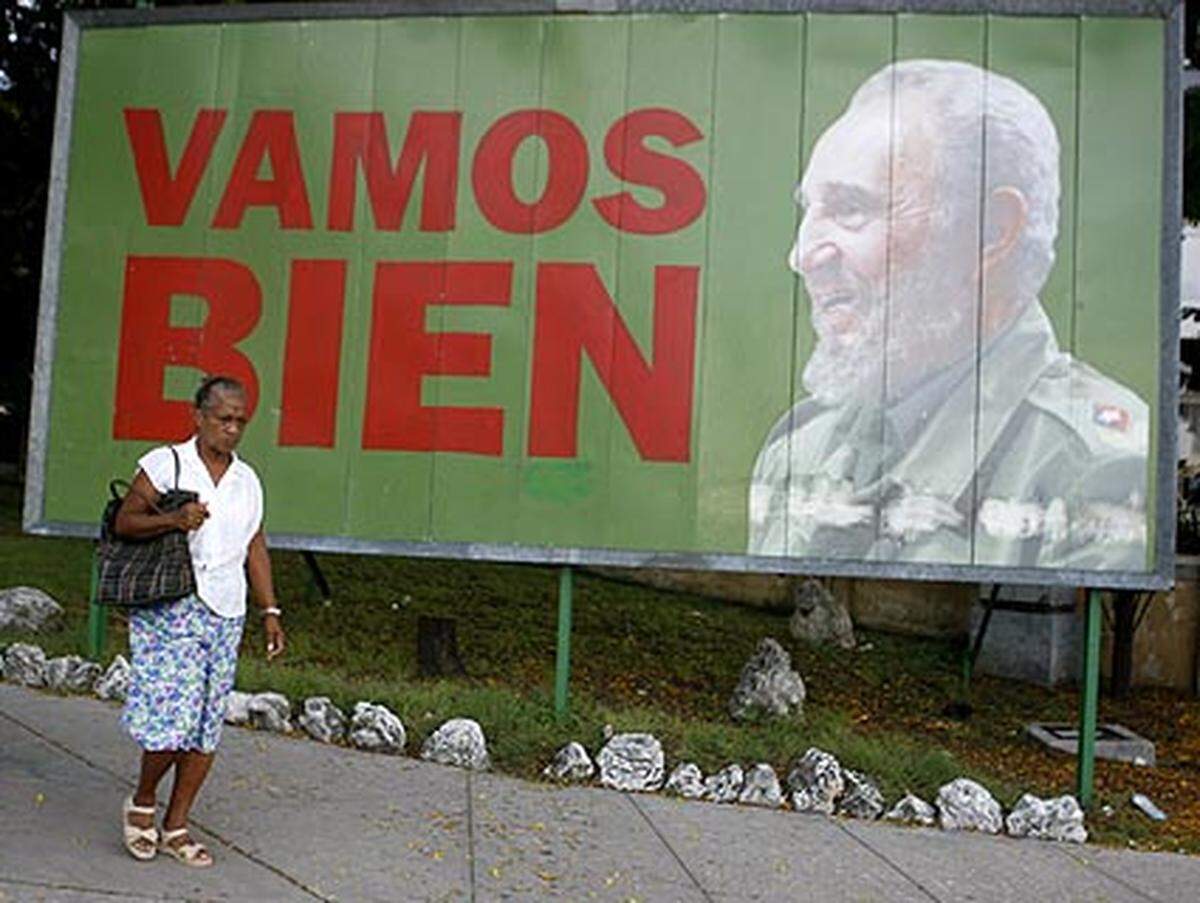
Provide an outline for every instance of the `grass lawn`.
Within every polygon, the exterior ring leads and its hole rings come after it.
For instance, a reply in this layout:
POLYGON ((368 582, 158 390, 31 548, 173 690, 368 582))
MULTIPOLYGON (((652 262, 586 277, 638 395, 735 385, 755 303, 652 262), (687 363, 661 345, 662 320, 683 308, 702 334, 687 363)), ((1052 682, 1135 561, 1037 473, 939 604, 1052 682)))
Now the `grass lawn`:
MULTIPOLYGON (((359 699, 385 703, 404 720, 414 754, 427 735, 450 716, 472 717, 483 726, 496 769, 534 779, 560 745, 574 738, 596 753, 605 728, 654 732, 663 742, 670 767, 682 760, 694 760, 707 774, 731 762, 772 764, 780 774, 809 746, 818 745, 878 779, 890 805, 908 789, 931 801, 939 784, 963 774, 984 782, 1007 809, 1025 791, 1045 796, 1074 791, 1074 760, 1046 752, 1023 738, 1023 725, 1030 720, 1077 720, 1078 695, 1072 690, 1048 690, 991 678, 975 679, 972 718, 958 722, 941 713, 957 692, 961 650, 953 643, 860 632, 861 652, 813 647, 790 638, 786 615, 695 596, 649 589, 579 571, 575 583, 570 716, 560 721, 552 713, 557 606, 557 574, 552 568, 432 560, 320 555, 321 566, 334 590, 331 603, 320 602, 300 554, 277 552, 272 556, 289 639, 287 657, 266 665, 256 618, 250 617, 237 685, 246 691, 279 690, 296 702, 309 695, 326 695, 347 710, 359 699), (763 636, 772 636, 788 649, 809 690, 804 718, 734 724, 724 710, 742 666, 763 636), (431 681, 417 677, 416 622, 419 614, 454 617, 467 678, 431 681)), ((1200 702, 1175 692, 1137 691, 1124 701, 1101 700, 1101 719, 1121 722, 1157 742, 1159 767, 1154 769, 1097 761, 1097 808, 1088 819, 1089 832, 1101 842, 1200 853, 1200 702), (1172 816, 1165 824, 1152 824, 1127 803, 1134 790, 1146 793, 1172 816)), ((84 651, 91 545, 84 541, 21 535, 19 487, 0 484, 0 587, 22 584, 44 588, 68 610, 62 631, 34 636, 0 631, 0 646, 17 640, 37 642, 51 655, 84 651)), ((125 649, 125 629, 119 612, 111 615, 105 661, 125 649)))

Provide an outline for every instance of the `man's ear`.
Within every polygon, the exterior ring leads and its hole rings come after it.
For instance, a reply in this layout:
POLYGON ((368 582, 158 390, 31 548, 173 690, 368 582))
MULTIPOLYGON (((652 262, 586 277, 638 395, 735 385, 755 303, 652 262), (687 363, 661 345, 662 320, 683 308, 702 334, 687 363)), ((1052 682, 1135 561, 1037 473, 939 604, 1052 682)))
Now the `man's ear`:
POLYGON ((997 265, 1010 256, 1017 246, 1024 231, 1028 214, 1028 205, 1022 191, 1010 186, 1003 186, 993 190, 988 198, 985 213, 985 243, 981 253, 984 272, 991 271, 997 265))

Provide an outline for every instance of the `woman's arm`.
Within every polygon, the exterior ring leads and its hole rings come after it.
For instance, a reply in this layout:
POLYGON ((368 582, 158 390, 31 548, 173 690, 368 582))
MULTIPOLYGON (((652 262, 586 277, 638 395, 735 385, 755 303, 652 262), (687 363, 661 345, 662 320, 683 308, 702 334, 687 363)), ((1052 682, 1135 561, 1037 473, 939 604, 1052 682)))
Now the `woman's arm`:
POLYGON ((251 540, 248 548, 247 569, 250 584, 263 614, 267 656, 269 661, 284 651, 285 637, 280 618, 280 613, 274 590, 270 559, 263 532, 261 527, 251 540))
POLYGON ((202 503, 189 503, 174 511, 160 514, 151 506, 151 500, 157 500, 159 494, 143 470, 139 469, 133 481, 131 490, 125 497, 115 519, 114 528, 118 535, 127 539, 148 539, 175 530, 189 531, 199 528, 208 516, 207 507, 202 503))

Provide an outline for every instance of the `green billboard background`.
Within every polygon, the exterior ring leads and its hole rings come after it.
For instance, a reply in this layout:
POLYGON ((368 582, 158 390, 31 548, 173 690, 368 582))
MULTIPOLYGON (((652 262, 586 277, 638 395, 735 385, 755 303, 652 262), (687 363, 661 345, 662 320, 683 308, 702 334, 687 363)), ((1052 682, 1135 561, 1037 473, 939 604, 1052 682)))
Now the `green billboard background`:
MULTIPOLYGON (((92 528, 104 484, 128 473, 152 441, 112 438, 126 260, 131 255, 229 258, 250 268, 262 289, 262 317, 238 347, 253 363, 260 385, 259 407, 240 450, 264 478, 269 532, 355 547, 444 544, 485 558, 505 546, 736 557, 747 552, 750 476, 764 439, 780 415, 804 396, 798 376, 814 345, 806 289, 785 263, 799 220, 790 196, 816 141, 868 76, 895 59, 930 58, 968 61, 1018 80, 1046 105, 1061 139, 1061 200, 1056 262, 1041 297, 1061 347, 1134 390, 1151 405, 1147 524, 1153 549, 1160 365, 1160 262, 1165 23, 1161 19, 814 13, 785 15, 541 15, 155 24, 81 29, 78 40, 40 503, 27 527, 68 532, 92 528), (589 359, 581 367, 577 453, 568 459, 531 456, 528 446, 537 265, 549 262, 592 263, 647 362, 653 345, 655 267, 700 268, 688 461, 643 459, 589 359), (362 447, 375 268, 382 261, 511 261, 511 302, 506 306, 431 306, 427 332, 490 334, 491 373, 486 376, 425 376, 424 405, 504 409, 502 455, 373 450, 362 447), (325 228, 335 111, 382 111, 395 155, 417 110, 462 112, 455 227, 442 233, 417 230, 423 175, 417 178, 400 231, 376 229, 360 175, 353 231, 325 228), (471 156, 498 118, 521 108, 564 113, 586 137, 590 167, 584 199, 563 226, 537 234, 505 234, 486 220, 472 191, 471 156), (286 447, 278 444, 291 263, 298 258, 348 261, 333 447, 286 447), (590 201, 627 190, 647 208, 661 203, 657 191, 624 183, 605 165, 604 136, 623 114, 646 108, 674 109, 697 126, 703 139, 677 148, 653 138, 646 145, 691 164, 707 189, 703 216, 669 235, 637 235, 615 229, 599 216, 590 201), (282 229, 274 206, 249 207, 237 229, 210 225, 252 116, 260 110, 292 110, 314 228, 282 229), (175 170, 199 108, 228 111, 186 220, 178 228, 148 226, 122 110, 160 109, 170 167, 175 170)), ((526 200, 537 199, 547 177, 546 147, 531 139, 514 156, 512 186, 526 200)), ((188 399, 201 373, 183 365, 166 370, 165 398, 188 399)), ((180 295, 171 304, 171 325, 203 327, 205 302, 180 295)))

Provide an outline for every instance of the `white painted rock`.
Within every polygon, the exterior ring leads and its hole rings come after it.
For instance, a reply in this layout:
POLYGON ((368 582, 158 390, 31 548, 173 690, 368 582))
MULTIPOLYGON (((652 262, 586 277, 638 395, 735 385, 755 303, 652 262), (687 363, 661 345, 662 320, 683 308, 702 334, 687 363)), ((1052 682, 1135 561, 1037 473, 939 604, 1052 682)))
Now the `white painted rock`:
POLYGON ((759 763, 750 768, 746 775, 738 801, 743 804, 777 808, 783 805, 783 792, 775 771, 769 764, 759 763))
POLYGON ((366 702, 357 702, 355 707, 349 728, 349 740, 352 745, 360 749, 389 754, 401 754, 406 744, 406 733, 402 720, 385 706, 366 702))
POLYGON ((699 799, 703 797, 705 790, 703 774, 697 765, 688 761, 687 763, 681 763, 674 768, 667 780, 665 787, 666 791, 690 799, 699 799))
POLYGON ((4 662, 4 673, 6 682, 32 687, 46 687, 47 673, 46 675, 47 661, 44 651, 38 646, 22 643, 14 643, 5 649, 4 662))
POLYGON ((844 791, 836 806, 838 813, 852 817, 872 820, 881 817, 885 807, 885 801, 877 785, 866 775, 850 769, 843 769, 844 791))
POLYGON ((719 803, 731 803, 736 802, 742 790, 744 783, 744 771, 738 763, 732 763, 704 780, 704 799, 719 803))
POLYGON ((659 789, 664 782, 665 759, 660 741, 652 735, 643 733, 624 733, 615 735, 605 744, 598 756, 601 783, 608 788, 625 791, 654 791, 659 789))
POLYGON ((1003 828, 1001 807, 986 788, 969 779, 959 778, 941 787, 938 792, 936 804, 939 811, 941 827, 946 830, 971 830, 994 834, 1000 833, 1003 828))
POLYGON ((575 782, 588 780, 595 774, 595 765, 582 744, 572 741, 558 750, 553 761, 543 770, 543 775, 554 780, 575 782))
POLYGON ((347 719, 343 712, 326 696, 308 698, 304 700, 298 721, 302 729, 312 738, 321 742, 334 743, 343 739, 346 733, 347 719))
POLYGON ((832 644, 851 650, 856 644, 852 621, 845 605, 837 599, 815 578, 807 578, 794 593, 795 608, 789 624, 790 633, 795 638, 818 644, 832 644))
POLYGON ((131 668, 128 662, 122 655, 118 654, 113 660, 102 676, 95 683, 93 689, 96 696, 101 699, 123 701, 126 695, 131 672, 131 668))
POLYGON ((249 723, 250 718, 248 707, 253 695, 242 691, 232 690, 227 700, 224 716, 225 723, 235 725, 244 725, 249 723))
POLYGON ((732 717, 739 720, 760 712, 775 716, 801 714, 806 691, 802 678, 791 666, 790 654, 776 641, 769 637, 761 640, 754 654, 743 667, 738 684, 729 702, 729 711, 732 717))
POLYGON ((1064 795, 1056 798, 1044 799, 1025 793, 1006 818, 1007 833, 1011 836, 1077 843, 1085 843, 1088 835, 1084 823, 1084 814, 1076 799, 1070 795, 1064 795))
POLYGON ((76 655, 69 655, 50 659, 46 664, 46 683, 49 688, 67 692, 90 692, 96 681, 102 674, 101 666, 93 662, 87 661, 76 655))
POLYGON ((794 765, 788 774, 787 783, 792 795, 792 802, 796 811, 832 814, 838 797, 842 794, 845 786, 840 763, 833 755, 812 746, 794 765))
POLYGON ((62 606, 48 594, 39 589, 26 586, 18 586, 0 590, 0 630, 17 630, 38 632, 51 625, 63 616, 62 606))
POLYGON ((936 824, 937 816, 936 810, 928 803, 919 797, 910 793, 897 802, 895 806, 884 815, 885 819, 898 822, 916 824, 929 827, 936 824))
POLYGON ((290 702, 283 694, 272 692, 255 693, 248 701, 246 707, 249 725, 258 729, 281 733, 288 733, 292 731, 290 702))
POLYGON ((490 760, 487 749, 485 736, 479 724, 473 720, 464 718, 456 718, 446 722, 427 738, 422 748, 421 757, 426 760, 476 770, 484 770, 490 768, 490 760))

